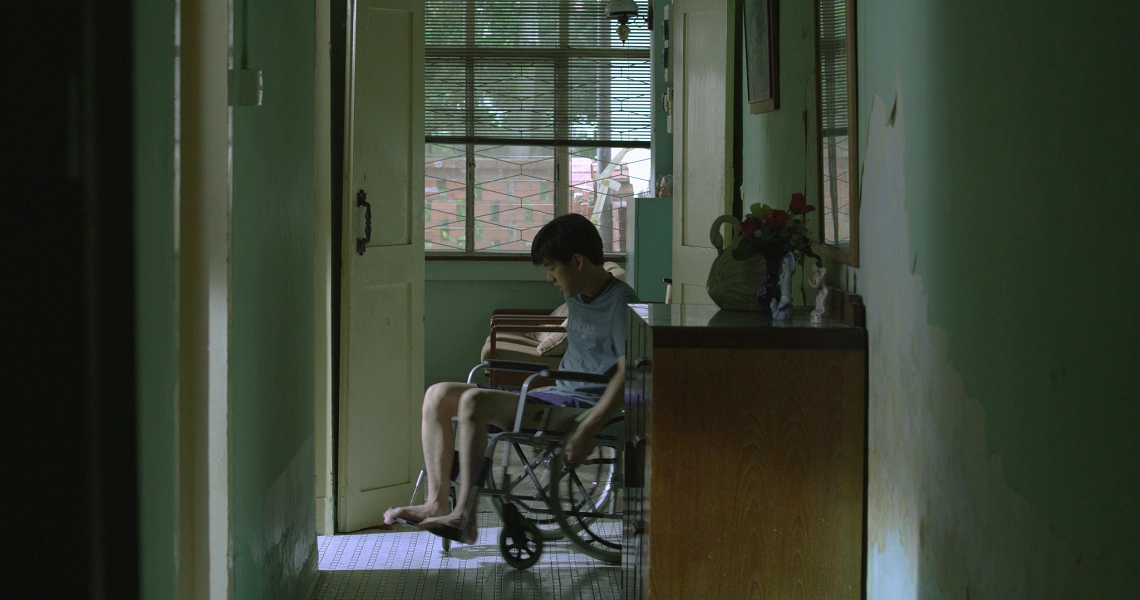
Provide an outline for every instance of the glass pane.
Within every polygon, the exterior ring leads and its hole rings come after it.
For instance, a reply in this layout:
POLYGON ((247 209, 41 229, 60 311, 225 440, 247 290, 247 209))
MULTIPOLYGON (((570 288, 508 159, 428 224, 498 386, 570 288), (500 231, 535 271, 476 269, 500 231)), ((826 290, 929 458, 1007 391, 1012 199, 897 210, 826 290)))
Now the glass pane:
POLYGON ((617 23, 605 18, 607 0, 424 0, 425 46, 456 45, 466 42, 469 30, 476 45, 487 48, 531 49, 569 46, 575 48, 649 48, 650 33, 642 21, 648 10, 648 0, 637 0, 640 16, 629 23, 630 36, 623 44, 616 33, 617 23))
POLYGON ((425 136, 433 137, 462 136, 467 134, 467 95, 466 62, 463 58, 447 57, 426 57, 425 61, 424 78, 424 108, 425 136))
POLYGON ((568 108, 567 121, 569 138, 573 140, 602 140, 618 142, 649 141, 651 137, 651 75, 649 60, 616 60, 597 58, 575 58, 570 60, 568 75, 568 108))
POLYGON ((509 252, 528 253, 535 233, 554 216, 554 148, 538 146, 490 146, 476 145, 475 150, 474 250, 486 252, 509 252))
POLYGON ((570 148, 570 211, 586 216, 598 226, 606 253, 623 253, 627 250, 626 238, 626 207, 629 200, 636 195, 650 195, 650 149, 610 148, 570 148))
POLYGON ((823 178, 822 182, 825 243, 843 245, 849 243, 851 233, 850 210, 849 164, 848 137, 844 135, 822 137, 823 178))
POLYGON ((546 47, 557 46, 559 42, 558 11, 557 6, 535 7, 532 2, 525 0, 474 0, 474 11, 475 39, 476 45, 484 47, 508 47, 531 46, 546 47))
POLYGON ((478 62, 474 65, 474 135, 488 138, 508 138, 523 141, 527 138, 548 140, 553 138, 555 125, 554 61, 549 59, 501 60, 478 62))
POLYGON ((819 0, 818 9, 819 36, 818 40, 820 84, 821 169, 823 244, 842 247, 849 246, 851 238, 851 211, 853 190, 850 185, 851 175, 848 112, 848 67, 846 25, 846 0, 819 0))
POLYGON ((425 250, 465 250, 466 238, 465 220, 466 216, 466 186, 467 172, 464 146, 428 143, 425 148, 425 250))
MULTIPOLYGON (((624 43, 616 36, 616 22, 605 18, 606 0, 425 0, 425 135, 430 139, 448 138, 449 142, 461 137, 485 143, 548 144, 650 141, 650 34, 642 21, 630 22, 631 37, 624 43)), ((648 1, 639 0, 641 15, 646 15, 648 1)))

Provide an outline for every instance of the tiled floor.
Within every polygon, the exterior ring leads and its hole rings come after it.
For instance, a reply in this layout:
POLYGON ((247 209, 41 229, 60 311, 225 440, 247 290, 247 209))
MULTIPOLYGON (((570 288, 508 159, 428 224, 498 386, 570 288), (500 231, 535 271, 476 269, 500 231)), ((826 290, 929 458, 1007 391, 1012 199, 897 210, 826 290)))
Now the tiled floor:
POLYGON ((319 537, 320 577, 313 600, 374 599, 392 600, 461 599, 607 600, 620 597, 620 569, 578 553, 566 540, 546 543, 539 562, 526 571, 516 570, 505 563, 499 553, 498 538, 502 525, 494 512, 481 512, 480 517, 480 537, 475 545, 453 545, 449 556, 442 555, 439 537, 405 526, 396 526, 395 530, 319 537))

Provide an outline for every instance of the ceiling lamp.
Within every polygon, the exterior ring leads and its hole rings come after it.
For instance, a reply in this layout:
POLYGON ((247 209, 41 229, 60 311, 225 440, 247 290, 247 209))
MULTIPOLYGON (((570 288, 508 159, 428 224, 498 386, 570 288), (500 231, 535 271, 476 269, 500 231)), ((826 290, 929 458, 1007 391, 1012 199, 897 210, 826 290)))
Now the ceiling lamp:
POLYGON ((626 23, 629 19, 638 15, 638 7, 635 0, 608 0, 606 7, 606 12, 609 19, 617 20, 619 24, 617 31, 619 39, 624 43, 628 38, 630 30, 626 23))

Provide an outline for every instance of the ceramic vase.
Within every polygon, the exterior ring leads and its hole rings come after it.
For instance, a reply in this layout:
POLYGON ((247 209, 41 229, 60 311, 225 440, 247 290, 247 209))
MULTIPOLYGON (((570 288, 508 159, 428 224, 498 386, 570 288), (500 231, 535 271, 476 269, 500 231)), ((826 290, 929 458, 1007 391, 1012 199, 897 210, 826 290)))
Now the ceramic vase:
POLYGON ((742 261, 734 258, 733 251, 741 241, 740 232, 740 222, 733 215, 723 215, 714 221, 710 233, 710 241, 719 254, 710 269, 706 283, 709 296, 718 307, 725 310, 761 312, 767 308, 756 303, 754 293, 764 276, 765 264, 764 257, 757 255, 742 261), (719 231, 721 226, 727 223, 733 230, 735 235, 726 248, 719 231))

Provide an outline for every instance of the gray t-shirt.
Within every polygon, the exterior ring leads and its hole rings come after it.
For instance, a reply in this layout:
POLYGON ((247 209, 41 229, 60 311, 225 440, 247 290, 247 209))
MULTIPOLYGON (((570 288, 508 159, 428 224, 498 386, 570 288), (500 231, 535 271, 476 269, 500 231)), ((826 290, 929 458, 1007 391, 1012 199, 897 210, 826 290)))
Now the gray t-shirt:
MULTIPOLYGON (((612 276, 596 297, 586 300, 581 294, 566 299, 568 307, 567 330, 568 348, 560 363, 560 370, 603 374, 610 377, 615 371, 617 358, 625 354, 626 334, 626 304, 639 302, 635 292, 629 285, 612 276)), ((554 385, 540 390, 578 399, 581 404, 591 406, 597 403, 606 388, 606 384, 560 380, 554 385)))

